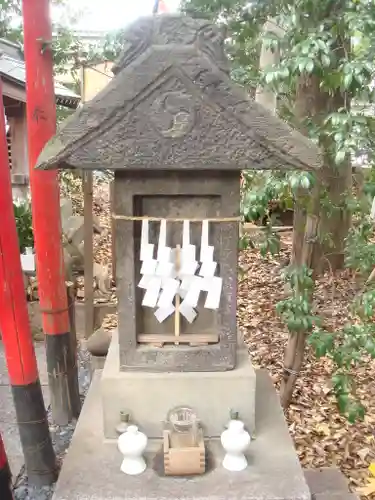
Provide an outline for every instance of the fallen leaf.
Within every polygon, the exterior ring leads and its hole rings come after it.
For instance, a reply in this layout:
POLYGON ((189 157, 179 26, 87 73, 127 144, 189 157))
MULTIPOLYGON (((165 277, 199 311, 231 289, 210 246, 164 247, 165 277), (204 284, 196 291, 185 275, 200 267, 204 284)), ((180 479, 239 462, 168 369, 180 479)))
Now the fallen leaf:
POLYGON ((373 462, 369 465, 368 469, 372 476, 375 476, 375 463, 373 462))
POLYGON ((331 431, 329 425, 325 423, 321 423, 316 426, 316 431, 320 434, 322 434, 326 436, 330 436, 331 435, 331 431))
POLYGON ((326 396, 332 392, 332 387, 326 386, 324 387, 323 388, 323 392, 325 396, 326 396))
MULTIPOLYGON (((366 457, 368 456, 371 451, 368 447, 361 449, 358 452, 357 450, 357 455, 360 457, 362 461, 365 461, 366 457)), ((374 472, 370 469, 371 465, 370 465, 369 469, 372 475, 374 475, 374 472)), ((374 465, 373 463, 372 465, 374 465)))
POLYGON ((370 478, 367 485, 359 488, 357 488, 356 492, 361 495, 366 496, 368 496, 375 493, 375 478, 370 478))

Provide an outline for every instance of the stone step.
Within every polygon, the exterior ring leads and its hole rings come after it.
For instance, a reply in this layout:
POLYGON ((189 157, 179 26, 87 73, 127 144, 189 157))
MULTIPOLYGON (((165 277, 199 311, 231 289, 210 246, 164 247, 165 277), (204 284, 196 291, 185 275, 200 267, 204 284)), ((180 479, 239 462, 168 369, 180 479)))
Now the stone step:
POLYGON ((338 468, 332 467, 326 467, 328 468, 314 469, 308 469, 304 470, 305 478, 312 496, 312 500, 357 500, 359 497, 349 491, 348 481, 342 472, 338 468))
POLYGON ((321 494, 331 492, 348 492, 348 482, 346 478, 338 468, 332 467, 326 467, 328 468, 312 469, 305 469, 304 472, 306 481, 310 489, 312 495, 321 494))
POLYGON ((318 494, 312 495, 312 500, 359 500, 359 497, 355 494, 354 493, 338 491, 339 492, 329 492, 318 494))

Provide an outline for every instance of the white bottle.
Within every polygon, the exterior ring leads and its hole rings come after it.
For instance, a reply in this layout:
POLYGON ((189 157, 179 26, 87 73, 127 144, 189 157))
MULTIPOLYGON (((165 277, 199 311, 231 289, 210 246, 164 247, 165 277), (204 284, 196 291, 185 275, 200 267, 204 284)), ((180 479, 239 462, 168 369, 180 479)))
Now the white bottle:
POLYGON ((244 428, 244 423, 239 420, 231 420, 228 425, 228 428, 221 434, 221 442, 226 454, 223 461, 223 467, 229 471, 242 471, 248 466, 247 460, 244 454, 250 443, 251 439, 249 433, 244 428))
POLYGON ((124 458, 121 467, 121 471, 129 475, 138 475, 145 471, 146 467, 146 463, 143 457, 143 454, 146 448, 148 440, 146 435, 138 430, 138 427, 134 425, 130 425, 124 433, 119 436, 118 441, 118 445, 119 451, 123 454, 124 458))

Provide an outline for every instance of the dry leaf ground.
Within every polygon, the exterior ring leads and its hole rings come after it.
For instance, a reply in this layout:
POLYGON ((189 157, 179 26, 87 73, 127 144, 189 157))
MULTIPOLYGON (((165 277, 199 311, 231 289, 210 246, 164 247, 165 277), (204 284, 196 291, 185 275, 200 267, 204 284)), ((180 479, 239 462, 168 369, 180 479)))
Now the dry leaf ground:
MULTIPOLYGON (((294 440, 301 463, 305 467, 338 466, 350 480, 351 485, 355 488, 365 483, 368 477, 368 465, 375 460, 375 440, 374 435, 375 413, 375 402, 374 363, 370 360, 365 368, 357 371, 356 376, 358 391, 367 409, 365 421, 352 426, 339 415, 331 386, 332 363, 327 358, 317 360, 310 348, 307 348, 305 362, 295 390, 293 401, 286 414, 290 432, 294 440)), ((248 345, 254 365, 268 369, 277 388, 282 375, 283 354, 287 339, 287 331, 277 315, 275 309, 276 303, 286 295, 281 277, 281 269, 280 262, 288 256, 292 238, 283 236, 283 249, 279 258, 262 258, 256 250, 250 250, 241 254, 240 265, 246 272, 239 285, 238 321, 248 345)), ((319 279, 315 299, 319 311, 326 319, 324 323, 333 330, 351 319, 349 309, 356 291, 355 284, 346 271, 333 278, 326 276, 319 279)))
MULTIPOLYGON (((289 429, 294 441, 301 462, 304 467, 338 466, 345 473, 353 487, 363 486, 367 481, 369 463, 375 460, 375 401, 374 362, 369 360, 367 366, 356 373, 358 392, 362 398, 367 410, 365 421, 352 426, 339 415, 331 386, 332 363, 326 359, 317 360, 308 347, 305 362, 296 387, 292 404, 286 413, 289 429)), ((276 258, 262 258, 256 250, 248 250, 240 255, 240 266, 245 271, 239 280, 238 322, 249 348, 253 364, 258 367, 266 368, 270 373, 277 389, 282 374, 283 354, 287 339, 287 331, 277 315, 275 309, 276 303, 286 295, 281 277, 282 263, 289 256, 291 244, 291 235, 282 235, 282 253, 276 258)), ((356 291, 356 285, 346 271, 333 277, 325 276, 319 280, 315 297, 318 310, 326 319, 326 326, 335 329, 350 319, 350 306, 356 291)), ((100 218, 102 226, 108 229, 106 235, 96 237, 94 244, 96 263, 111 264, 111 239, 109 195, 108 183, 95 183, 94 212, 100 218)), ((77 212, 81 211, 83 202, 79 188, 74 199, 77 212)), ((104 322, 112 328, 116 320, 112 315, 104 322)))

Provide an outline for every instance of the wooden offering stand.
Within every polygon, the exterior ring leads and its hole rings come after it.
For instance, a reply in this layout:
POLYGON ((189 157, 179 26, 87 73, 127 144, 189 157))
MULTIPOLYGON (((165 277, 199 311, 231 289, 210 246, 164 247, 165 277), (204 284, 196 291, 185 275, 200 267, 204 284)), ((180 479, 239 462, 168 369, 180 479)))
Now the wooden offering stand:
POLYGON ((202 429, 198 429, 196 441, 192 439, 190 435, 176 433, 166 429, 163 434, 164 469, 167 476, 173 476, 202 475, 205 471, 205 449, 202 429))
POLYGON ((206 455, 202 428, 199 427, 194 414, 189 408, 184 408, 180 407, 171 411, 169 421, 173 428, 164 430, 163 435, 164 470, 166 475, 171 476, 177 476, 200 475, 205 472, 206 455))

